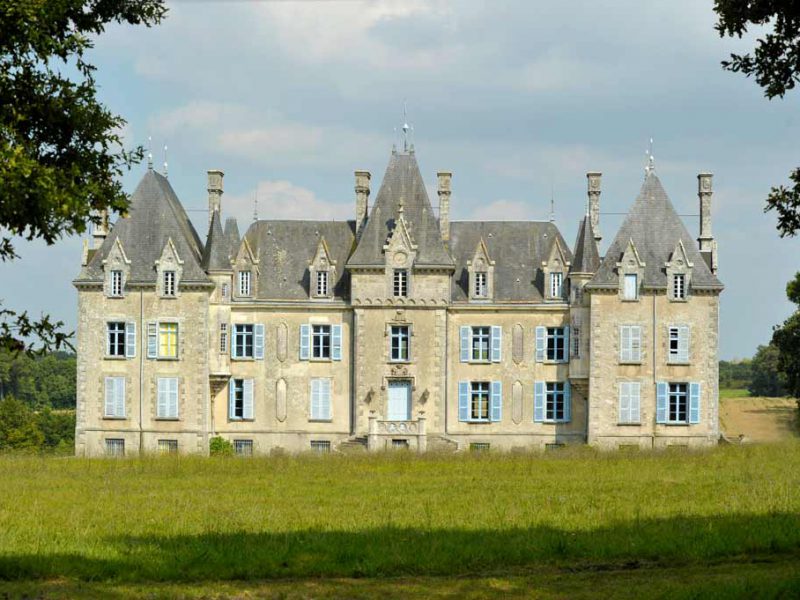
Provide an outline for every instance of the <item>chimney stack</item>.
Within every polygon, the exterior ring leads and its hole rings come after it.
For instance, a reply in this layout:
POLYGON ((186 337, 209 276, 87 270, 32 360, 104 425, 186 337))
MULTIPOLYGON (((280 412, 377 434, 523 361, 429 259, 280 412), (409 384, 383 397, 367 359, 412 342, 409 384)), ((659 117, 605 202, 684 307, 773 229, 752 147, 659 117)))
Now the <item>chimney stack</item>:
POLYGON ((439 209, 439 220, 441 236, 444 242, 449 242, 450 224, 449 216, 450 210, 451 184, 452 173, 441 171, 437 173, 438 183, 439 209))
POLYGON ((359 238, 367 222, 369 210, 368 200, 370 193, 370 184, 371 176, 370 172, 362 170, 355 170, 356 215, 356 237, 359 238))
POLYGON ((223 180, 224 174, 222 170, 207 170, 208 211, 209 225, 210 226, 214 211, 220 212, 221 217, 221 200, 223 192, 223 180))
POLYGON ((587 172, 588 213, 594 234, 595 243, 599 244, 602 238, 599 227, 600 205, 601 184, 602 172, 587 172))
POLYGON ((700 234, 698 239, 699 247, 701 254, 707 258, 707 262, 713 273, 717 273, 717 244, 712 232, 712 218, 711 209, 713 190, 713 174, 704 172, 697 175, 698 181, 698 193, 700 209, 700 234))
POLYGON ((109 232, 109 219, 107 210, 102 210, 100 213, 100 222, 93 225, 92 235, 93 237, 93 248, 96 249, 101 247, 109 232))

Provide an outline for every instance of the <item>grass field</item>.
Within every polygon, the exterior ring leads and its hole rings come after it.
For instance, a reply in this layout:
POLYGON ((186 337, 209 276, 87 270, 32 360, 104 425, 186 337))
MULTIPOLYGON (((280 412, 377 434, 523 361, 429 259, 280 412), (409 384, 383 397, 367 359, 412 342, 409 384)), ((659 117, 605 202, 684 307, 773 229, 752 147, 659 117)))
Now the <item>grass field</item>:
POLYGON ((721 388, 719 391, 719 397, 722 401, 724 399, 741 398, 745 398, 750 397, 750 393, 747 389, 735 388, 721 388))
POLYGON ((286 457, 252 460, 184 458, 105 460, 0 457, 0 595, 39 597, 222 597, 482 597, 494 595, 537 597, 651 596, 678 597, 794 594, 800 586, 800 442, 772 446, 726 447, 704 452, 677 454, 599 454, 585 447, 543 455, 286 457))

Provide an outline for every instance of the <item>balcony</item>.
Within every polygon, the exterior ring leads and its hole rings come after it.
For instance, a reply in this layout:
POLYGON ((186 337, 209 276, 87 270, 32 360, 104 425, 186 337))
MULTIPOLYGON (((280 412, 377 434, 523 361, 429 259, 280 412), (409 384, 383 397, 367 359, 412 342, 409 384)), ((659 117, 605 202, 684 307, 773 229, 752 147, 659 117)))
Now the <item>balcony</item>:
POLYGON ((402 442, 406 443, 408 448, 422 453, 427 449, 426 428, 426 417, 422 414, 415 420, 380 420, 377 415, 369 415, 368 451, 378 451, 395 447, 402 446, 402 442))

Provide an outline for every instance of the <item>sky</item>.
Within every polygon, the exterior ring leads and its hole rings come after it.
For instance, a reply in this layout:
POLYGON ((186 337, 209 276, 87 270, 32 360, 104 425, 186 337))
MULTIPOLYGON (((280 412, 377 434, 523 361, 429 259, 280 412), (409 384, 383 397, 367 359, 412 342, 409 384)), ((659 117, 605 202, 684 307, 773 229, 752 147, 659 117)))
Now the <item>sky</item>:
MULTIPOLYGON (((754 81, 722 70, 719 63, 731 53, 747 51, 754 39, 721 39, 715 31, 711 0, 581 2, 529 0, 359 0, 299 1, 170 1, 168 18, 157 27, 111 26, 98 40, 89 58, 96 64, 100 99, 128 121, 122 133, 127 147, 152 143, 155 168, 162 172, 166 144, 169 179, 204 239, 207 229, 206 170, 224 170, 223 216, 237 216, 242 232, 252 221, 256 196, 260 218, 353 219, 355 210, 353 170, 370 170, 374 200, 406 107, 416 153, 434 205, 437 170, 453 171, 452 220, 547 220, 553 199, 555 220, 568 242, 573 242, 586 202, 586 171, 602 171, 601 253, 605 251, 643 182, 646 150, 652 137, 657 174, 691 233, 698 233, 697 172, 714 172, 713 229, 719 245, 719 277, 727 287, 721 296, 720 355, 723 359, 750 357, 793 309, 785 296, 785 284, 800 268, 800 238, 780 239, 774 213, 763 213, 764 199, 772 185, 787 184, 789 171, 800 165, 798 91, 782 100, 767 101, 754 81)), ((0 264, 0 300, 10 308, 51 315, 73 331, 77 321, 77 293, 70 283, 80 270, 81 238, 70 236, 49 247, 40 242, 17 242, 18 261, 0 264)), ((147 167, 142 163, 124 177, 125 188, 131 193, 147 167)))

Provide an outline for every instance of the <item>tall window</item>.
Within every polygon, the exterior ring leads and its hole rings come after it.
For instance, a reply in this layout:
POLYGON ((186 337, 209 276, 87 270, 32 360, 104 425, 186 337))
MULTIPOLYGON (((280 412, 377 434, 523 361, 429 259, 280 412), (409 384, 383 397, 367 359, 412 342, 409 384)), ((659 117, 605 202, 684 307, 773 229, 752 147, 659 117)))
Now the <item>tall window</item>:
POLYGON ((684 300, 686 296, 685 274, 680 273, 678 274, 673 274, 672 281, 672 293, 673 299, 684 300))
POLYGON ((227 283, 223 283, 221 287, 221 296, 223 300, 227 300, 229 297, 229 284, 227 283))
POLYGON ((245 379, 231 379, 230 385, 232 385, 230 413, 231 418, 236 419, 245 419, 245 379))
POLYGON ((123 272, 120 270, 112 270, 110 277, 111 281, 110 290, 110 296, 120 297, 122 296, 123 288, 123 272))
POLYGON ((688 406, 689 402, 688 393, 688 384, 684 383, 669 383, 668 410, 667 422, 672 423, 688 423, 688 406))
POLYGON ((565 328, 561 327, 556 328, 547 328, 547 335, 546 358, 550 361, 567 361, 566 334, 565 328))
POLYGON ((157 418, 162 419, 177 419, 179 410, 178 407, 178 378, 172 377, 157 379, 157 418))
POLYGON ((470 397, 470 420, 489 420, 489 406, 490 382, 471 382, 470 397))
POLYGON ((393 288, 393 293, 395 297, 408 297, 408 271, 404 269, 397 269, 394 271, 393 288))
POLYGON ((316 290, 316 295, 319 296, 324 297, 328 295, 329 285, 329 275, 328 271, 319 271, 315 274, 317 275, 316 290))
POLYGON ((409 326, 405 325, 391 326, 390 333, 390 357, 392 361, 404 362, 409 361, 409 339, 410 337, 409 326))
POLYGON ((565 384, 562 382, 546 382, 546 394, 545 417, 546 421, 564 421, 566 418, 566 407, 565 384))
POLYGON ((107 325, 107 356, 114 357, 122 357, 126 356, 125 338, 126 326, 124 322, 109 322, 107 325))
POLYGON ((641 326, 620 326, 620 362, 625 363, 637 363, 641 362, 641 326))
POLYGON ((125 439, 105 439, 105 445, 106 455, 114 457, 120 457, 124 456, 125 452, 125 439))
POLYGON ((125 377, 105 377, 105 397, 104 416, 108 418, 125 418, 125 377))
POLYGON ((331 420, 331 379, 327 378, 316 378, 311 379, 310 420, 331 420))
POLYGON ((626 300, 638 300, 638 274, 626 274, 624 277, 624 281, 623 298, 626 300))
POLYGON ((640 422, 640 382, 621 382, 619 390, 619 423, 627 424, 640 422))
POLYGON ((164 296, 174 297, 176 294, 176 275, 175 271, 163 271, 163 284, 164 296))
POLYGON ((555 272, 550 274, 550 294, 552 298, 558 298, 562 297, 563 275, 561 272, 555 272))
POLYGON ((313 325, 312 332, 312 358, 331 359, 331 325, 313 325))
POLYGON ((159 358, 177 358, 178 354, 178 323, 162 322, 159 325, 159 347, 158 354, 159 358))
POLYGON ((228 350, 228 323, 220 323, 219 338, 219 351, 223 354, 227 354, 228 350))
POLYGON ((251 296, 251 271, 239 271, 239 296, 251 296))
POLYGON ((474 281, 475 285, 474 296, 478 298, 484 298, 488 297, 487 272, 476 272, 474 276, 474 281))
POLYGON ((490 348, 491 328, 482 326, 480 327, 472 327, 471 356, 471 361, 490 361, 490 348))
POLYGON ((233 356, 236 358, 254 358, 254 326, 251 324, 236 324, 234 327, 234 351, 233 356))
POLYGON ((571 332, 572 356, 575 358, 580 358, 581 354, 581 329, 578 327, 572 327, 571 332))

